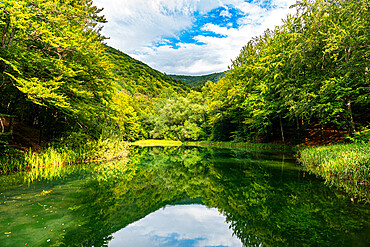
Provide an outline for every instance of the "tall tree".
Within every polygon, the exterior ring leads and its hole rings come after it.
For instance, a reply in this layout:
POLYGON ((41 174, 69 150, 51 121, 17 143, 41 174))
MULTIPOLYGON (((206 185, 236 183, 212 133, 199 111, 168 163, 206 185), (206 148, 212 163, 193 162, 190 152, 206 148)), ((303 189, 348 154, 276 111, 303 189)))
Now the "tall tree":
POLYGON ((5 111, 11 115, 21 116, 22 104, 36 105, 40 108, 54 109, 47 114, 52 118, 59 113, 79 121, 81 125, 87 126, 99 119, 103 119, 109 116, 106 105, 113 92, 112 84, 107 71, 109 65, 105 58, 103 43, 104 37, 100 34, 101 28, 100 24, 105 22, 104 17, 100 16, 101 9, 96 8, 90 0, 66 0, 62 1, 54 0, 49 1, 37 0, 20 1, 6 0, 0 2, 1 16, 0 28, 2 32, 2 46, 0 50, 1 63, 0 71, 3 82, 0 89, 3 96, 6 91, 8 96, 1 99, 1 112, 5 111))

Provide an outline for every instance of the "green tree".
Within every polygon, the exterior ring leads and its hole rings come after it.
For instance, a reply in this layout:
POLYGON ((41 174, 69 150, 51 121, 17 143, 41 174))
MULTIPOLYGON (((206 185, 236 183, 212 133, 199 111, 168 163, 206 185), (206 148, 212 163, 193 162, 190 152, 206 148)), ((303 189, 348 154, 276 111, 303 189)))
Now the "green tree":
POLYGON ((188 94, 186 98, 181 96, 173 96, 167 99, 157 99, 154 105, 154 111, 149 116, 147 122, 149 130, 150 136, 155 139, 159 139, 188 140, 198 140, 205 137, 206 119, 206 112, 207 106, 201 93, 193 91, 188 94))
POLYGON ((3 81, 0 88, 2 95, 8 95, 0 100, 1 111, 22 119, 24 115, 24 109, 28 107, 34 109, 30 122, 41 122, 42 117, 49 122, 57 122, 66 117, 82 126, 89 127, 90 131, 98 130, 98 122, 110 118, 111 114, 107 105, 111 98, 113 88, 107 69, 109 65, 106 59, 103 43, 104 37, 100 34, 101 24, 105 22, 105 18, 99 15, 101 9, 96 9, 91 0, 41 1, 17 1, 7 0, 0 3, 1 14, 0 19, 0 28, 2 32, 2 42, 0 50, 0 73, 3 81), (42 111, 44 116, 39 115, 42 111))
POLYGON ((242 49, 240 55, 233 61, 229 71, 224 78, 211 88, 207 87, 207 96, 209 107, 210 121, 213 126, 214 133, 213 138, 238 140, 251 139, 260 140, 277 139, 278 132, 281 139, 284 143, 286 130, 308 128, 319 124, 323 129, 325 125, 330 128, 356 130, 356 125, 365 125, 368 120, 369 95, 370 87, 368 74, 369 46, 369 7, 366 1, 326 1, 322 0, 310 1, 298 1, 295 6, 297 13, 284 19, 284 24, 253 39, 242 49))

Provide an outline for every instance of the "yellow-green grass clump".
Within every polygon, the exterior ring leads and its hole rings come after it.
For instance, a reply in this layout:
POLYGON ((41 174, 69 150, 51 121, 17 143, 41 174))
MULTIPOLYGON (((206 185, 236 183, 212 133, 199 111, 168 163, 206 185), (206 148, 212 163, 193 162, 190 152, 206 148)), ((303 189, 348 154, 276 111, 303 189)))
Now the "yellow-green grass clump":
POLYGON ((298 161, 307 169, 311 172, 325 179, 330 185, 334 185, 343 189, 353 197, 370 202, 369 194, 370 186, 370 143, 355 143, 353 144, 340 144, 327 146, 313 147, 303 149, 299 153, 298 161))

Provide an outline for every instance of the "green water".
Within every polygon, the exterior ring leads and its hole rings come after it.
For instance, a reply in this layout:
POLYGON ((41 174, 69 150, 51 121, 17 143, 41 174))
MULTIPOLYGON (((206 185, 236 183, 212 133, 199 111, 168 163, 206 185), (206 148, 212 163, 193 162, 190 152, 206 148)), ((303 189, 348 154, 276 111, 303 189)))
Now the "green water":
POLYGON ((286 154, 262 153, 243 150, 172 147, 152 147, 150 148, 133 148, 130 153, 129 161, 124 160, 108 163, 84 165, 60 168, 53 171, 35 171, 28 173, 0 177, 0 246, 183 246, 370 246, 370 205, 353 202, 343 192, 328 187, 321 181, 309 175, 296 166, 293 159, 286 154))

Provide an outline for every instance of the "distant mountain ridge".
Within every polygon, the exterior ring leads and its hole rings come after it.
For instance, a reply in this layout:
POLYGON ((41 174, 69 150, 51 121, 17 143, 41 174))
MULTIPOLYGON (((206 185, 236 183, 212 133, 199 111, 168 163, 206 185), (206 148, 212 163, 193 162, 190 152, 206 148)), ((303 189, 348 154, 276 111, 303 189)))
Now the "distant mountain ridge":
POLYGON ((135 59, 124 53, 116 49, 106 45, 106 51, 112 66, 111 70, 115 81, 118 82, 116 86, 118 90, 125 90, 133 95, 138 93, 152 97, 156 97, 173 92, 180 94, 182 94, 190 90, 190 87, 183 82, 175 79, 150 67, 144 63, 135 59))
POLYGON ((196 76, 176 75, 168 75, 171 77, 176 80, 179 80, 190 86, 191 86, 195 87, 204 85, 207 81, 216 82, 218 81, 225 76, 225 72, 219 72, 221 73, 216 73, 205 75, 200 76, 196 76))

